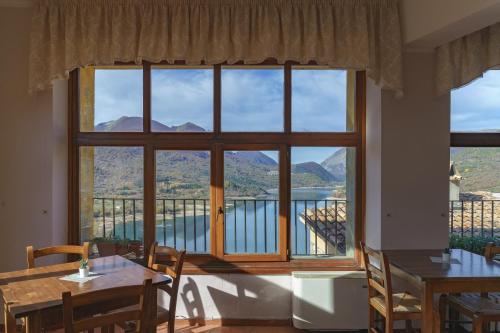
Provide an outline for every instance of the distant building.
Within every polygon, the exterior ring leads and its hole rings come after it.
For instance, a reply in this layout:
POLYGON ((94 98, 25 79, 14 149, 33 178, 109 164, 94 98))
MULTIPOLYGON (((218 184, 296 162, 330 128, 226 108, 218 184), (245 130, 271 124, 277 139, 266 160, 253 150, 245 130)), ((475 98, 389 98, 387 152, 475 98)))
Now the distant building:
POLYGON ((461 181, 463 178, 458 171, 453 161, 450 162, 449 175, 449 200, 452 201, 458 201, 460 198, 460 185, 461 181))

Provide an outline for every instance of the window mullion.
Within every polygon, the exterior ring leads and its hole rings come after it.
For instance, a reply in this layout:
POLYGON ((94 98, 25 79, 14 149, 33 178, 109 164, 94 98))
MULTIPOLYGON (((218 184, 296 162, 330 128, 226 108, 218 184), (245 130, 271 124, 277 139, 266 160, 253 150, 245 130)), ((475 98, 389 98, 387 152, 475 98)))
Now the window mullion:
POLYGON ((213 70, 214 70, 213 76, 214 84, 213 90, 214 96, 214 110, 213 114, 214 132, 217 137, 221 132, 221 65, 215 65, 213 70))
MULTIPOLYGON (((151 142, 144 146, 144 202, 143 206, 144 212, 144 257, 147 258, 149 254, 149 249, 156 239, 155 220, 156 215, 155 192, 155 151, 151 142)), ((143 127, 144 133, 151 133, 151 64, 146 62, 143 64, 143 127)))

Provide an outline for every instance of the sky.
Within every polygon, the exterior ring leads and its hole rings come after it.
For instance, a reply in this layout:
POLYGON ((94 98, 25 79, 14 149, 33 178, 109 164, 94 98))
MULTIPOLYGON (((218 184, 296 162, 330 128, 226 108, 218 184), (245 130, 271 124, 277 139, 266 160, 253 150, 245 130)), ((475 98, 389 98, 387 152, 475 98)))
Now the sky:
MULTIPOLYGON (((222 131, 273 131, 278 132, 283 130, 284 88, 284 76, 283 69, 255 69, 247 70, 222 68, 222 131)), ((169 126, 192 122, 209 131, 213 129, 213 71, 209 69, 152 69, 152 119, 169 126)), ((346 127, 345 123, 346 95, 346 72, 338 70, 292 70, 292 127, 294 131, 344 131, 346 127)), ((117 119, 123 116, 142 116, 142 74, 141 70, 96 70, 95 85, 95 124, 117 119)))
MULTIPOLYGON (((222 128, 227 131, 280 131, 283 127, 283 71, 279 69, 256 69, 250 70, 224 69, 222 73, 222 128)), ((213 75, 211 69, 186 70, 182 69, 152 69, 152 118, 167 125, 180 125, 189 121, 209 130, 213 129, 212 109, 213 103, 213 75)), ((345 131, 345 122, 346 94, 345 95, 346 72, 337 70, 292 70, 292 126, 294 131, 345 131)), ((481 131, 491 129, 500 129, 500 70, 490 70, 481 78, 451 93, 451 131, 481 131)), ((122 116, 142 116, 142 70, 96 70, 95 124, 116 119, 122 116)))
POLYGON ((476 79, 471 83, 461 88, 452 91, 451 96, 451 131, 475 131, 500 130, 500 70, 490 70, 484 74, 483 78, 476 79))

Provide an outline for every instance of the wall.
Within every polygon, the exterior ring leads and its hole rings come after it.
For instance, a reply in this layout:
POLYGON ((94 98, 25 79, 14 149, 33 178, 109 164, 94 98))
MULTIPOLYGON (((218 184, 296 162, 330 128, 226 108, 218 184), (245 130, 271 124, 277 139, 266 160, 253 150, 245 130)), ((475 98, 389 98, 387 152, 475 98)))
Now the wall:
POLYGON ((383 91, 372 84, 368 84, 367 91, 367 165, 366 207, 367 244, 376 248, 390 249, 433 248, 440 249, 446 247, 448 240, 448 209, 449 187, 448 179, 449 165, 449 96, 435 97, 433 91, 433 68, 434 54, 430 52, 404 53, 404 76, 405 96, 400 99, 394 98, 393 92, 383 91))
POLYGON ((403 40, 407 47, 416 48, 433 48, 440 45, 469 33, 483 28, 497 22, 500 15, 500 0, 408 0, 402 0, 400 3, 400 12, 402 20, 403 40))
POLYGON ((8 46, 0 51, 0 155, 2 159, 0 168, 0 253, 9 254, 0 256, 0 266, 2 271, 17 269, 25 266, 25 246, 32 243, 36 245, 50 244, 52 240, 52 205, 51 201, 52 179, 51 141, 52 125, 51 111, 52 105, 51 91, 35 96, 29 96, 27 92, 28 74, 30 11, 25 8, 0 8, 0 44, 8 46))

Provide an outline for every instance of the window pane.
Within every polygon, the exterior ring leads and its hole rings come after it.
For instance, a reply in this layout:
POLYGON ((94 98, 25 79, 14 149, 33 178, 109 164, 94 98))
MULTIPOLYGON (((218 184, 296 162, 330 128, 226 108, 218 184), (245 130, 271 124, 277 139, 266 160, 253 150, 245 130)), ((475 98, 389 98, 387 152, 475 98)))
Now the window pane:
POLYGON ((152 130, 156 132, 200 132, 213 130, 213 70, 205 68, 191 69, 174 69, 166 67, 153 67, 151 76, 152 78, 152 130))
POLYGON ((278 238, 279 232, 279 151, 225 151, 224 156, 224 189, 225 211, 225 253, 231 254, 238 253, 277 253, 279 244, 278 238))
POLYGON ((284 73, 282 68, 258 69, 232 69, 229 67, 222 68, 222 126, 222 130, 232 132, 240 131, 247 132, 282 132, 284 128, 283 122, 284 112, 284 73))
POLYGON ((291 155, 292 168, 291 181, 291 238, 292 256, 296 257, 305 256, 333 257, 352 257, 354 252, 355 189, 356 166, 355 148, 323 147, 302 147, 292 148, 291 155))
POLYGON ((80 70, 80 130, 86 132, 135 132, 143 130, 143 76, 141 68, 133 67, 117 67, 117 69, 101 69, 98 67, 88 67, 80 70))
POLYGON ((162 150, 156 152, 156 239, 159 244, 198 253, 210 253, 210 151, 166 151, 162 150))
POLYGON ((299 68, 292 70, 292 130, 296 132, 345 132, 354 130, 354 80, 350 80, 350 88, 348 85, 348 72, 344 70, 322 69, 309 69, 299 68))
POLYGON ((92 241, 92 251, 93 255, 107 256, 115 254, 124 255, 132 259, 143 257, 143 246, 142 246, 144 230, 143 217, 143 148, 139 147, 80 147, 80 223, 81 241, 92 241))
POLYGON ((500 70, 490 70, 484 74, 484 76, 461 88, 455 90, 451 92, 451 132, 500 132, 500 70))
POLYGON ((459 147, 450 149, 450 171, 449 175, 450 197, 450 229, 456 236, 496 237, 500 236, 500 148, 464 148, 459 147))

